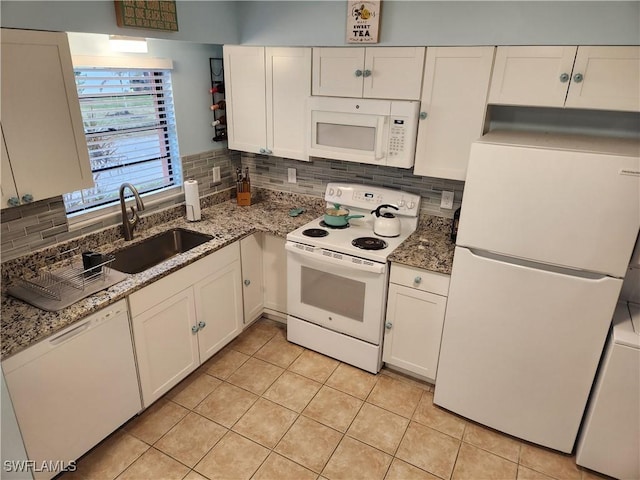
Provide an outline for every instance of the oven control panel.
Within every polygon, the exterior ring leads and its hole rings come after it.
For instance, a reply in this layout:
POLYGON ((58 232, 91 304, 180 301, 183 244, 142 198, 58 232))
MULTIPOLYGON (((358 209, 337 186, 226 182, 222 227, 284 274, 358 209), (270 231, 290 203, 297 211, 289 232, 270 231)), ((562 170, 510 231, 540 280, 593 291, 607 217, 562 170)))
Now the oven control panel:
POLYGON ((387 204, 398 206, 399 210, 393 213, 408 216, 418 216, 420 209, 420 204, 421 196, 397 190, 358 184, 328 183, 325 193, 325 200, 330 203, 336 203, 347 207, 374 210, 380 205, 387 204))

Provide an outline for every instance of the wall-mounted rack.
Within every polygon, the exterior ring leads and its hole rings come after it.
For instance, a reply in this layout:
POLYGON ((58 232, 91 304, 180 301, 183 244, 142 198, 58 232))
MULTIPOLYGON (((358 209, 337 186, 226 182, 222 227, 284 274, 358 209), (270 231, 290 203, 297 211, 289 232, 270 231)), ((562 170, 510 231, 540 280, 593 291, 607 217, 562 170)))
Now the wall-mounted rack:
POLYGON ((213 120, 212 125, 214 128, 213 142, 227 141, 226 110, 224 74, 223 58, 209 58, 210 64, 211 87, 210 91, 212 99, 211 108, 213 112, 213 120))

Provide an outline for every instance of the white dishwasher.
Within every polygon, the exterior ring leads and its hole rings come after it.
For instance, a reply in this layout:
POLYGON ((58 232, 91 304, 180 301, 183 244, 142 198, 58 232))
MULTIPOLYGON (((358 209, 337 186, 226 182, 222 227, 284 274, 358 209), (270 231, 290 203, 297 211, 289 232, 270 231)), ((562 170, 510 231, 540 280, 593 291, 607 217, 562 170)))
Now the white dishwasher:
POLYGON ((134 357, 126 301, 122 300, 70 326, 54 335, 3 361, 2 367, 29 459, 33 461, 33 472, 35 480, 52 478, 71 461, 76 460, 142 409, 134 357))

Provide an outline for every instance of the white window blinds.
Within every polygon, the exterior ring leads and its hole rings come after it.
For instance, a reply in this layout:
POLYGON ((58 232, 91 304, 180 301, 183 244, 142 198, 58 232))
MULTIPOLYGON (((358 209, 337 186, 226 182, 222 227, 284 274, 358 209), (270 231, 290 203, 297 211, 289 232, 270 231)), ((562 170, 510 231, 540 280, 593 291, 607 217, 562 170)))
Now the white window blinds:
POLYGON ((175 124, 170 71, 158 69, 102 68, 75 68, 75 78, 95 185, 91 188, 63 195, 68 214, 118 201, 119 186, 125 182, 132 183, 140 193, 150 192, 181 184, 180 163, 175 124))

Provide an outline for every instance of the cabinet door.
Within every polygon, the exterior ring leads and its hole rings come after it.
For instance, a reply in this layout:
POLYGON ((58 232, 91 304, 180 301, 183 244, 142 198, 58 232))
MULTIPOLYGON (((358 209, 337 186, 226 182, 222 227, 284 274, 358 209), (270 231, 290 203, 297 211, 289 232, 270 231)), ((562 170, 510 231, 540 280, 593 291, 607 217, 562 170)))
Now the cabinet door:
POLYGON ((224 266, 208 277, 194 285, 196 312, 196 316, 199 328, 198 335, 199 359, 202 363, 221 349, 241 332, 243 323, 242 314, 243 310, 242 305, 241 272, 240 261, 237 260, 224 266))
POLYGON ((482 135, 489 84, 495 47, 429 47, 427 50, 421 108, 427 115, 419 124, 414 171, 415 175, 461 180, 465 179, 471 143, 482 135))
POLYGON ((223 49, 224 63, 224 71, 227 108, 226 113, 228 136, 228 148, 249 152, 259 153, 266 148, 266 113, 265 90, 265 68, 264 47, 234 46, 225 45, 223 49))
POLYGON ((10 199, 17 199, 18 195, 13 176, 4 137, 2 133, 2 142, 0 178, 0 193, 1 197, 0 202, 0 208, 4 208, 10 206, 9 203, 10 199))
POLYGON ((199 364, 197 332, 192 330, 196 323, 193 288, 191 287, 168 298, 157 305, 133 317, 133 329, 144 407, 146 408, 196 368, 199 364))
POLYGON ((313 95, 346 97, 362 97, 365 48, 359 47, 348 47, 346 48, 313 48, 313 76, 312 89, 313 95))
POLYGON ((311 48, 273 48, 267 47, 265 51, 266 59, 266 109, 267 147, 273 155, 298 160, 309 160, 306 150, 309 122, 307 116, 306 103, 311 93, 311 48))
POLYGON ((366 48, 363 90, 363 97, 368 98, 395 99, 418 100, 421 92, 423 69, 425 57, 425 47, 376 47, 366 48))
POLYGON ((242 270, 244 317, 244 323, 249 324, 260 316, 264 307, 262 243, 263 233, 257 233, 240 240, 242 270))
POLYGON ((264 237, 263 260, 264 284, 264 308, 285 314, 287 313, 287 266, 285 246, 286 239, 267 234, 264 237))
POLYGON ((497 104, 563 107, 568 89, 577 47, 547 46, 498 46, 497 50, 488 103, 497 104))
POLYGON ((640 111, 640 47, 635 46, 621 47, 609 47, 579 46, 565 107, 634 111, 640 111))
POLYGON ((389 364, 419 375, 435 382, 447 298, 426 292, 390 283, 389 287, 387 312, 383 351, 383 361, 389 364))
POLYGON ((1 84, 2 128, 14 178, 19 195, 31 194, 35 201, 92 186, 93 181, 67 37, 65 33, 12 30, 1 29, 1 84))

